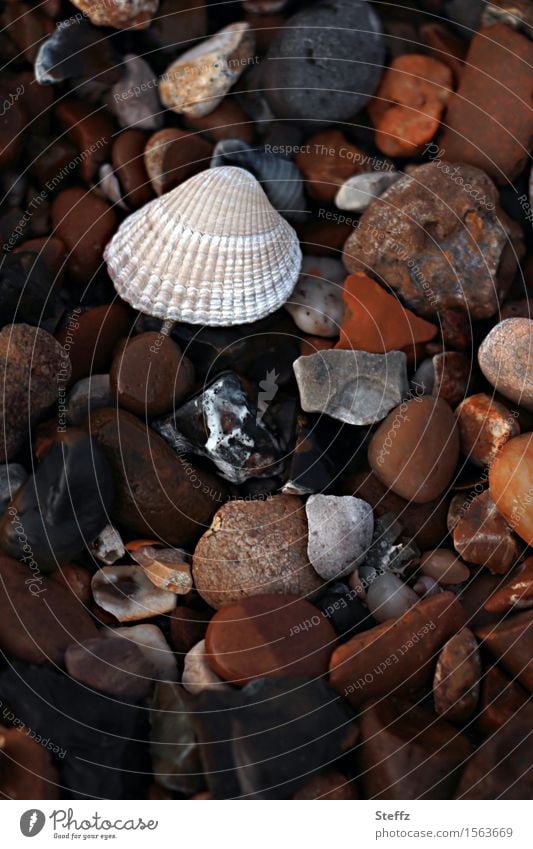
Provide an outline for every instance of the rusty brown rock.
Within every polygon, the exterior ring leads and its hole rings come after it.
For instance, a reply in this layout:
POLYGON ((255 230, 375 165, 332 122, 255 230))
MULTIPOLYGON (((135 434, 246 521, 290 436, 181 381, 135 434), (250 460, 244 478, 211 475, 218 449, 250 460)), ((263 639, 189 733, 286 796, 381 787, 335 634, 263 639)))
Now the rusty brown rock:
POLYGON ((448 549, 441 548, 431 551, 425 552, 421 558, 420 563, 420 569, 423 574, 430 577, 442 586, 464 583, 470 577, 470 572, 468 568, 461 559, 448 549))
POLYGON ((498 453, 507 441, 520 433, 520 427, 516 419, 505 406, 484 393, 468 396, 455 410, 458 421, 460 440, 462 453, 479 466, 490 466, 498 453))
POLYGON ((485 491, 471 501, 464 515, 459 521, 453 532, 453 542, 457 551, 466 562, 486 566, 493 574, 505 574, 517 560, 520 551, 518 542, 511 529, 496 507, 488 491, 485 491))
POLYGON ((462 353, 453 351, 445 351, 435 355, 432 360, 434 373, 434 384, 432 393, 433 397, 439 397, 444 400, 453 408, 464 398, 467 391, 472 369, 470 359, 462 353))
POLYGON ((154 133, 148 140, 144 153, 144 163, 146 171, 149 176, 154 192, 158 195, 164 194, 184 181, 208 167, 212 151, 212 145, 199 135, 174 128, 167 128, 154 133))
POLYGON ((363 152, 349 142, 339 130, 327 130, 314 135, 307 140, 303 150, 296 154, 294 161, 306 180, 306 187, 312 197, 320 201, 333 202, 335 196, 339 187, 350 177, 365 171, 364 163, 367 158, 363 152))
POLYGON ((506 725, 528 700, 528 695, 518 683, 507 676, 497 665, 493 665, 484 672, 481 681, 481 690, 479 712, 476 721, 476 727, 482 734, 487 735, 491 734, 499 728, 506 725))
POLYGON ((295 800, 353 800, 358 798, 354 785, 354 783, 336 769, 331 769, 314 776, 299 790, 291 797, 295 800))
POLYGON ((23 725, 12 729, 0 726, 0 796, 4 799, 23 801, 33 799, 59 799, 60 781, 59 775, 53 765, 50 753, 27 735, 30 730, 23 725))
POLYGON ((303 501, 297 496, 277 495, 264 501, 231 501, 221 507, 216 514, 210 527, 197 544, 193 559, 193 576, 197 590, 206 602, 217 609, 246 597, 268 593, 283 593, 312 598, 322 585, 322 581, 308 562, 307 553, 307 521, 303 501))
POLYGON ((113 123, 102 110, 76 100, 61 99, 55 109, 55 115, 60 124, 77 147, 82 155, 80 174, 86 182, 96 179, 100 166, 109 160, 110 149, 114 133, 114 127, 113 123))
POLYGON ((524 612, 513 615, 500 622, 477 629, 476 634, 483 644, 513 677, 516 677, 529 693, 533 692, 533 611, 524 611, 524 612))
POLYGON ((126 304, 117 300, 115 303, 101 305, 80 313, 72 312, 66 323, 56 334, 58 342, 67 347, 72 368, 71 382, 73 383, 92 374, 106 374, 110 368, 114 349, 122 338, 131 333, 135 316, 126 304))
POLYGON ((500 452, 490 468, 489 475, 489 482, 490 492, 498 510, 517 534, 530 545, 533 545, 533 433, 527 433, 509 440, 500 452))
POLYGON ((468 628, 464 628, 444 644, 438 659, 433 682, 433 691, 435 710, 437 714, 453 722, 464 722, 470 718, 476 709, 479 698, 479 681, 481 673, 481 661, 476 639, 468 628))
POLYGON ((75 280, 87 284, 103 265, 103 250, 117 229, 118 219, 114 210, 108 203, 94 193, 78 187, 72 187, 60 192, 54 200, 52 206, 53 234, 58 236, 68 248, 68 271, 75 280))
POLYGON ((132 208, 137 209, 151 200, 154 196, 151 183, 144 164, 144 151, 147 139, 145 134, 141 130, 135 129, 128 129, 116 136, 112 149, 111 160, 116 176, 119 181, 125 199, 132 208))
POLYGON ((483 341, 479 349, 478 358, 480 367, 487 380, 504 396, 533 412, 533 320, 526 318, 509 318, 501 322, 492 329, 483 341))
POLYGON ((236 102, 230 98, 225 98, 219 106, 207 115, 200 117, 184 116, 184 123, 189 129, 198 130, 211 140, 215 142, 223 139, 234 138, 240 139, 250 145, 253 141, 254 123, 236 102))
POLYGON ((533 557, 529 557, 513 574, 509 581, 497 589, 495 593, 485 602, 485 609, 492 613, 505 613, 515 609, 527 609, 533 607, 533 557))
POLYGON ((381 624, 353 637, 347 642, 335 649, 330 659, 330 682, 332 687, 356 707, 367 701, 388 694, 399 694, 405 692, 415 692, 429 681, 433 673, 438 651, 449 638, 465 625, 466 614, 451 592, 443 592, 419 602, 399 619, 381 624))
POLYGON ((455 420, 452 411, 445 401, 426 396, 413 399, 392 410, 376 430, 369 445, 368 454, 369 465, 380 481, 401 497, 416 503, 430 502, 442 494, 452 479, 459 455, 459 439, 455 420))
POLYGON ((417 706, 409 706, 388 698, 367 706, 360 717, 362 745, 360 758, 366 799, 449 799, 455 788, 463 762, 470 756, 471 750, 468 740, 446 721, 438 718, 428 709, 417 706))
POLYGON ((343 261, 349 272, 372 270, 372 275, 398 291, 405 303, 419 315, 429 318, 448 309, 465 309, 473 319, 488 318, 495 314, 514 277, 517 261, 510 254, 509 238, 515 243, 519 258, 523 251, 521 229, 496 207, 498 197, 495 185, 481 170, 465 165, 451 166, 434 162, 415 167, 391 186, 362 216, 359 225, 345 243, 343 261))
POLYGON ((111 466, 117 499, 113 514, 114 520, 142 536, 157 537, 168 545, 186 545, 195 541, 207 525, 220 502, 225 496, 224 484, 211 474, 196 469, 189 463, 185 464, 156 433, 130 413, 112 408, 104 408, 92 413, 87 425, 90 434, 99 443, 111 466))
POLYGON ((531 100, 533 85, 529 69, 533 63, 533 44, 530 39, 502 23, 489 27, 484 27, 472 38, 459 88, 456 95, 451 98, 446 117, 446 127, 439 141, 444 157, 451 162, 465 162, 483 169, 500 183, 512 182, 523 170, 527 162, 533 134, 533 112, 523 106, 531 100))

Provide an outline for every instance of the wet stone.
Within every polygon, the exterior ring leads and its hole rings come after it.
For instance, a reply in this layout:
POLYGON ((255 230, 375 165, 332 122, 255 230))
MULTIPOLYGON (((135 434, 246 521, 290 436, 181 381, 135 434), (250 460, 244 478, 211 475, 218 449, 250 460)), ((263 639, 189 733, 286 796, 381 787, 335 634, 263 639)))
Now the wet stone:
POLYGON ((0 516, 3 514, 9 503, 14 496, 27 479, 28 475, 25 469, 21 464, 15 463, 10 463, 5 465, 0 466, 0 516))
POLYGON ((328 338, 338 336, 343 313, 342 290, 345 273, 341 263, 337 260, 326 257, 316 257, 306 256, 303 260, 301 275, 290 297, 284 306, 292 317, 297 327, 305 333, 328 338))
POLYGON ((98 409, 111 406, 114 401, 108 374, 94 374, 76 382, 68 395, 66 403, 66 414, 68 422, 73 425, 80 425, 90 413, 98 409))
POLYGON ((358 564, 364 560, 371 542, 374 528, 372 508, 363 500, 349 496, 311 495, 305 504, 309 530, 308 545, 307 550, 309 559, 316 572, 326 581, 340 578, 351 573, 358 564))
POLYGON ((30 437, 30 429, 57 400, 57 384, 58 368, 64 370, 65 381, 70 377, 70 365, 67 353, 59 343, 46 331, 26 324, 15 324, 4 327, 0 333, 0 377, 3 389, 0 407, 4 424, 0 438, 0 459, 5 462, 11 459, 30 437))
POLYGON ((184 688, 191 694, 197 695, 205 690, 212 691, 223 691, 229 689, 229 685, 225 683, 222 679, 213 669, 209 661, 205 640, 202 640, 190 649, 184 660, 184 667, 181 681, 184 688))
POLYGON ((216 613, 209 623, 205 640, 206 657, 210 667, 220 678, 234 685, 242 686, 254 678, 273 677, 281 678, 320 677, 327 673, 329 657, 336 643, 336 635, 332 626, 316 607, 305 600, 290 596, 265 594, 254 596, 224 607, 216 613))
POLYGON ((396 171, 377 171, 354 175, 347 180, 338 190, 334 200, 338 209, 362 213, 367 209, 374 199, 378 197, 402 175, 396 171))
POLYGON ((120 184, 125 201, 132 209, 136 209, 150 201, 154 196, 149 178, 144 163, 144 152, 147 140, 145 134, 139 129, 128 129, 116 136, 112 146, 111 159, 115 174, 120 184))
POLYGON ((193 451, 211 460, 223 478, 234 483, 242 483, 250 478, 275 476, 280 470, 280 449, 277 439, 262 419, 278 390, 276 371, 267 373, 266 379, 260 385, 256 403, 240 377, 235 372, 226 372, 220 375, 197 396, 175 411, 173 419, 176 428, 191 443, 193 451))
POLYGON ((244 111, 230 96, 224 99, 218 107, 207 115, 201 117, 185 116, 184 121, 186 127, 200 131, 209 139, 216 142, 226 138, 239 139, 251 145, 254 133, 254 126, 248 115, 244 111))
POLYGON ((226 504, 216 513, 211 527, 198 542, 193 557, 193 576, 196 588, 204 600, 211 606, 217 609, 247 597, 267 593, 284 593, 312 599, 322 585, 322 581, 308 562, 307 551, 307 521, 303 501, 296 496, 277 495, 264 501, 233 501, 226 504))
POLYGON ((94 194, 77 187, 63 190, 54 200, 52 207, 52 218, 54 229, 54 234, 60 237, 69 250, 68 261, 68 271, 76 281, 87 284, 103 266, 103 250, 117 228, 118 220, 115 211, 106 201, 94 194))
POLYGON ((485 377, 503 396, 533 412, 533 366, 532 361, 533 339, 533 321, 528 318, 508 318, 494 327, 482 342, 478 354, 479 365, 485 377), (509 357, 509 351, 513 351, 513 356, 509 357))
POLYGON ((103 110, 95 110, 93 106, 76 100, 63 99, 55 106, 55 116, 69 137, 77 147, 80 152, 80 174, 87 183, 96 179, 100 166, 109 160, 111 145, 115 130, 114 124, 103 110))
POLYGON ((115 82, 121 74, 117 69, 120 65, 120 59, 113 46, 113 41, 108 38, 104 38, 85 19, 79 20, 73 17, 63 21, 55 28, 53 34, 40 47, 35 64, 35 78, 40 85, 55 84, 63 81, 87 76, 92 79, 98 73, 98 80, 107 83, 115 82))
POLYGON ((527 433, 509 440, 500 452, 490 468, 489 477, 490 492, 497 509, 506 519, 513 531, 529 544, 533 544, 533 433, 527 433))
POLYGON ((533 557, 529 557, 523 564, 521 564, 511 577, 503 586, 498 588, 494 594, 485 602, 485 609, 492 613, 505 613, 514 610, 526 609, 533 606, 533 557))
POLYGON ((120 622, 139 621, 168 613, 173 610, 176 604, 176 594, 155 587, 147 577, 140 566, 119 565, 103 567, 96 572, 92 579, 91 584, 94 600, 101 608, 111 614, 120 622))
POLYGON ((486 491, 475 497, 470 503, 466 512, 454 529, 453 534, 454 547, 463 559, 470 563, 474 563, 485 566, 494 574, 505 574, 517 560, 520 551, 517 539, 492 499, 490 493, 486 491))
POLYGON ((506 670, 524 686, 529 692, 533 692, 533 612, 528 610, 513 615, 502 621, 500 617, 497 623, 481 627, 476 630, 476 634, 482 643, 506 670))
POLYGON ((300 394, 301 406, 305 412, 321 412, 352 425, 372 424, 384 418, 402 399, 408 390, 405 353, 394 351, 382 355, 352 350, 326 350, 312 355, 298 358, 293 365, 300 394))
POLYGON ((188 796, 204 789, 203 767, 198 744, 187 708, 187 702, 183 695, 183 689, 179 684, 159 683, 155 689, 150 716, 151 729, 150 734, 151 749, 154 777, 159 785, 174 792, 182 793, 188 796))
POLYGON ((19 489, 0 523, 0 547, 10 556, 22 560, 29 545, 40 570, 47 572, 68 561, 85 549, 107 524, 107 515, 113 503, 114 495, 111 472, 98 446, 82 431, 72 429, 57 435, 58 439, 51 447, 31 478, 19 489))
POLYGON ((417 594, 405 583, 393 573, 385 571, 372 580, 366 594, 366 602, 369 610, 376 622, 382 623, 392 619, 398 619, 419 601, 417 594))
POLYGON ((444 586, 460 584, 468 580, 470 573, 468 568, 461 559, 448 549, 442 548, 425 552, 420 561, 420 569, 423 575, 430 577, 440 585, 444 586))
POLYGON ((18 252, 11 254, 3 254, 0 263, 0 302, 2 313, 0 321, 2 326, 14 323, 26 323, 53 332, 64 309, 58 294, 53 288, 52 278, 45 262, 42 258, 30 252, 18 252))
POLYGON ((374 799, 449 799, 457 783, 463 763, 471 754, 471 747, 466 737, 458 733, 456 729, 446 721, 436 718, 432 711, 420 706, 409 706, 387 699, 368 706, 361 715, 361 764, 366 797, 374 799))
POLYGON ((30 252, 37 256, 39 260, 48 270, 50 277, 50 287, 57 288, 61 288, 64 280, 64 263, 67 251, 63 242, 58 238, 46 236, 27 240, 15 249, 13 253, 25 253, 30 252))
POLYGON ((295 495, 302 495, 322 492, 328 489, 336 478, 337 472, 334 454, 332 450, 337 439, 342 437, 344 427, 325 417, 312 416, 301 413, 296 417, 294 445, 287 462, 282 492, 295 495))
POLYGON ((141 130, 157 130, 163 125, 163 115, 157 95, 156 75, 146 60, 135 54, 129 53, 124 56, 123 64, 124 76, 111 88, 109 100, 109 108, 115 115, 121 127, 126 128, 131 127, 141 130))
POLYGON ((528 700, 528 694, 519 684, 516 680, 509 678, 502 669, 495 664, 484 671, 481 681, 481 691, 478 715, 476 719, 476 727, 485 735, 491 734, 499 728, 506 726, 525 704, 528 700))
POLYGON ((450 721, 462 723, 469 719, 476 709, 479 698, 481 667, 481 661, 476 639, 468 628, 463 628, 460 632, 452 637, 443 647, 437 661, 433 684, 433 691, 435 710, 438 715, 444 717, 450 721))
POLYGON ((131 642, 140 650, 146 661, 152 666, 150 676, 157 680, 172 682, 176 681, 178 672, 176 660, 160 628, 151 624, 143 624, 105 630, 101 633, 104 638, 131 642))
POLYGON ((140 333, 124 342, 116 351, 110 371, 110 379, 111 387, 118 403, 121 407, 142 417, 162 415, 170 411, 190 393, 194 384, 194 369, 189 359, 183 355, 177 344, 168 337, 156 332, 140 333))
POLYGON ((380 425, 370 443, 368 454, 369 464, 379 480, 399 496, 416 503, 427 503, 442 494, 452 479, 459 455, 459 441, 455 418, 449 406, 441 399, 421 397, 411 399, 392 411, 380 425))
POLYGON ((458 422, 462 453, 479 466, 490 466, 503 446, 512 438, 520 434, 520 427, 518 422, 509 409, 499 402, 484 393, 468 396, 455 410, 458 422))
POLYGON ((439 161, 414 167, 411 173, 403 176, 369 207, 345 244, 343 262, 350 273, 371 269, 374 276, 398 292, 405 304, 421 316, 430 318, 448 309, 463 309, 474 319, 487 318, 495 314, 511 283, 517 262, 505 254, 509 236, 520 252, 521 232, 515 223, 495 207, 498 197, 494 184, 482 171, 466 165, 449 166, 439 161), (449 264, 449 256, 453 256, 453 271, 449 264), (464 191, 465 184, 471 186, 471 192, 464 191))
POLYGON ((121 338, 131 333, 133 319, 129 307, 120 301, 112 304, 106 304, 83 311, 78 307, 71 312, 57 333, 57 340, 67 349, 72 369, 72 381, 75 382, 90 375, 107 374, 111 365, 113 352, 121 338))
POLYGON ((76 680, 91 688, 123 700, 139 701, 147 695, 153 683, 152 678, 154 671, 152 664, 147 660, 140 649, 130 641, 99 637, 80 643, 72 644, 66 651, 65 662, 68 673, 76 680))
POLYGON ((391 693, 415 692, 430 680, 434 670, 435 654, 450 637, 465 624, 466 616, 462 608, 451 593, 444 592, 419 602, 398 619, 380 624, 353 637, 334 651, 330 661, 330 683, 334 689, 356 707, 366 701, 391 693))
POLYGON ((144 166, 150 180, 153 191, 159 196, 166 193, 192 176, 208 167, 212 152, 212 145, 199 135, 183 131, 177 128, 166 128, 155 133, 148 139, 144 152, 144 166))
POLYGON ((35 740, 28 736, 29 729, 22 727, 7 728, 0 725, 0 792, 5 800, 48 799, 57 799, 59 795, 59 776, 53 764, 51 754, 35 740))
POLYGON ((309 137, 303 147, 293 159, 306 180, 306 187, 311 197, 319 201, 333 202, 340 187, 344 185, 346 180, 363 171, 364 167, 361 163, 365 161, 366 155, 358 148, 350 143, 339 130, 327 130, 309 137))
POLYGON ((74 640, 81 641, 98 636, 96 628, 81 603, 70 590, 50 578, 43 577, 38 568, 30 564, 21 563, 2 555, 0 559, 0 601, 2 612, 0 620, 0 648, 11 658, 35 664, 63 665, 65 651, 74 640))

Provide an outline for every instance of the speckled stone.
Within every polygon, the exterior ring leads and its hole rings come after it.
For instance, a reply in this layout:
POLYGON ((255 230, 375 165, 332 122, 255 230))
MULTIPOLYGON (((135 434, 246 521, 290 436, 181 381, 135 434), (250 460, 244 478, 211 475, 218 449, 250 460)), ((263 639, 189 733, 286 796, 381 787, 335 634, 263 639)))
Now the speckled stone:
POLYGON ((478 356, 480 368, 487 379, 501 394, 533 412, 533 320, 526 318, 509 318, 495 326, 484 339, 479 349, 478 356), (512 350, 512 356, 508 355, 512 350))
POLYGON ((471 501, 465 513, 453 530, 453 538, 454 546, 462 558, 468 562, 485 566, 494 574, 505 574, 517 560, 519 553, 518 542, 510 527, 496 507, 489 491, 485 491, 471 501))
POLYGON ((530 545, 533 545, 533 433, 527 433, 509 440, 500 452, 490 468, 489 477, 490 493, 498 510, 505 518, 513 530, 530 545))
POLYGON ((365 557, 372 540, 374 525, 373 512, 369 504, 361 499, 350 496, 311 495, 305 504, 309 530, 307 551, 310 562, 317 573, 326 581, 337 579, 350 574, 365 557))
POLYGON ((490 466, 503 446, 512 438, 520 434, 520 428, 519 423, 508 408, 484 393, 468 396, 456 409, 455 414, 458 420, 459 431, 462 453, 478 466, 490 466))
POLYGON ((470 718, 476 709, 479 698, 481 670, 481 660, 476 639, 468 628, 463 628, 460 632, 453 636, 443 647, 438 659, 433 682, 433 691, 435 710, 439 716, 443 716, 454 722, 464 722, 470 718))
POLYGON ((373 424, 385 418, 392 408, 398 405, 408 390, 405 353, 397 351, 392 351, 382 355, 353 350, 325 350, 311 355, 298 358, 293 365, 299 390, 302 409, 307 412, 320 412, 352 425, 362 425, 373 424))
POLYGON ((193 557, 193 576, 197 590, 207 603, 217 609, 246 597, 266 593, 282 593, 311 598, 322 586, 322 581, 309 563, 307 556, 307 521, 302 500, 298 496, 277 495, 264 501, 231 501, 218 510, 209 529, 198 542, 193 557))
POLYGON ((338 335, 343 314, 342 289, 345 273, 342 264, 337 260, 326 257, 308 257, 303 258, 302 271, 295 288, 284 306, 292 317, 297 327, 307 334, 330 338, 338 335))
POLYGON ((492 613, 504 613, 514 610, 527 609, 533 607, 533 557, 529 557, 503 586, 496 589, 495 593, 486 601, 484 606, 486 610, 492 613))

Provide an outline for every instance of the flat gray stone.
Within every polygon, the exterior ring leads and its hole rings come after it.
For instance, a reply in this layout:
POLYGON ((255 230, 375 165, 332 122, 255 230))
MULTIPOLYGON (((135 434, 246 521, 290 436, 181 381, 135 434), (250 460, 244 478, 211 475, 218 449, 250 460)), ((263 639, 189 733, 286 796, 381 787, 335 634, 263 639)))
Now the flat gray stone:
POLYGON ((299 390, 302 409, 307 412, 320 412, 351 425, 368 425, 380 421, 403 400, 409 389, 405 356, 404 352, 394 351, 383 354, 374 354, 363 351, 333 349, 298 358, 293 365, 299 390))
POLYGON ((351 573, 365 558, 373 537, 374 521, 372 507, 364 500, 351 496, 328 496, 319 494, 310 496, 306 503, 306 511, 309 529, 308 542, 308 555, 311 565, 322 578, 329 581, 340 578, 351 573))

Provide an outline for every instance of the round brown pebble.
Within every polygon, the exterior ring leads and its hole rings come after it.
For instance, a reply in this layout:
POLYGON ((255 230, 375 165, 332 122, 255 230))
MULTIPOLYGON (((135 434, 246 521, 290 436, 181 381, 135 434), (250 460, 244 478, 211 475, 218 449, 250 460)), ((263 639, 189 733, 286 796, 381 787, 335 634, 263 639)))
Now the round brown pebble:
POLYGON ((295 163, 304 176, 309 194, 314 198, 320 201, 332 202, 339 188, 348 178, 364 171, 365 155, 356 147, 350 144, 341 132, 337 130, 327 130, 312 136, 294 158, 295 163))
POLYGON ((533 545, 533 433, 528 433, 514 438, 505 445, 492 465, 489 474, 489 480, 490 492, 498 510, 505 518, 513 530, 530 545, 533 545))
POLYGON ((503 321, 492 329, 481 344, 478 354, 479 365, 485 377, 501 394, 529 410, 533 411, 533 321, 527 318, 511 318, 503 321))
POLYGON ((198 134, 186 132, 176 128, 168 128, 154 133, 149 139, 145 147, 144 158, 145 167, 151 181, 154 192, 158 195, 162 195, 194 175, 204 170, 209 166, 212 150, 212 145, 198 134))
POLYGON ((131 207, 135 209, 142 206, 154 197, 152 186, 144 164, 144 151, 147 139, 145 134, 140 130, 128 129, 118 135, 114 142, 112 150, 112 164, 126 200, 131 207))
POLYGON ((156 332, 148 332, 137 335, 119 346, 114 358, 110 373, 111 386, 121 407, 141 416, 147 415, 151 416, 162 415, 172 410, 175 405, 179 404, 192 389, 194 382, 194 369, 190 360, 183 356, 179 347, 171 338, 156 332))
POLYGON ((438 658, 433 684, 435 711, 439 716, 443 716, 454 722, 463 722, 469 719, 475 710, 479 699, 479 683, 481 675, 481 662, 477 642, 472 632, 468 628, 464 628, 446 642, 438 658))
POLYGON ((322 581, 309 563, 307 556, 307 520, 302 500, 297 496, 277 495, 265 501, 232 501, 222 506, 217 512, 210 527, 197 544, 193 559, 193 576, 197 590, 207 603, 217 609, 246 597, 269 593, 284 593, 299 596, 311 595, 320 589, 322 581))
POLYGON ((58 120, 78 149, 82 152, 80 172, 83 179, 88 183, 96 178, 101 164, 108 162, 111 143, 115 132, 112 120, 101 110, 95 109, 95 107, 77 100, 61 99, 55 108, 55 115, 58 120))
POLYGON ((336 634, 331 624, 317 608, 305 600, 293 596, 273 594, 251 596, 219 610, 211 620, 206 632, 206 649, 209 665, 218 676, 234 685, 243 686, 249 681, 258 677, 280 677, 285 678, 308 677, 313 678, 327 674, 330 655, 337 642, 336 634))
POLYGON ((81 643, 73 643, 67 650, 65 656, 66 669, 73 678, 89 687, 119 699, 132 700, 141 700, 148 692, 155 676, 155 669, 138 646, 129 640, 98 637, 81 643))
POLYGON ((116 303, 98 306, 80 314, 73 312, 64 327, 60 329, 56 335, 57 339, 68 351, 72 368, 72 383, 92 374, 106 374, 110 368, 113 352, 119 341, 130 333, 132 326, 132 314, 128 305, 117 301, 116 303))
POLYGON ((449 406, 445 401, 424 396, 404 403, 391 411, 377 429, 370 443, 368 454, 369 463, 376 476, 397 495, 416 503, 426 503, 440 496, 452 479, 459 455, 459 439, 455 419, 449 406))
POLYGON ((459 584, 465 582, 470 577, 470 572, 468 568, 456 554, 450 550, 442 548, 426 552, 422 557, 420 563, 420 568, 422 573, 430 577, 442 586, 459 584))
POLYGON ((461 448, 462 452, 471 460, 478 465, 483 467, 491 464, 505 443, 520 433, 520 427, 516 419, 506 407, 482 392, 467 398, 454 410, 458 420, 461 448))
POLYGON ((494 574, 505 574, 515 562, 519 554, 519 549, 516 538, 513 534, 511 529, 495 505, 489 491, 485 491, 472 500, 463 516, 459 521, 453 531, 453 538, 454 546, 459 553, 467 562, 485 566, 494 574))
POLYGON ((117 228, 118 222, 116 214, 108 203, 93 193, 78 187, 73 187, 63 191, 54 199, 51 212, 54 232, 66 245, 69 251, 68 271, 76 281, 88 284, 103 264, 103 250, 117 228))

